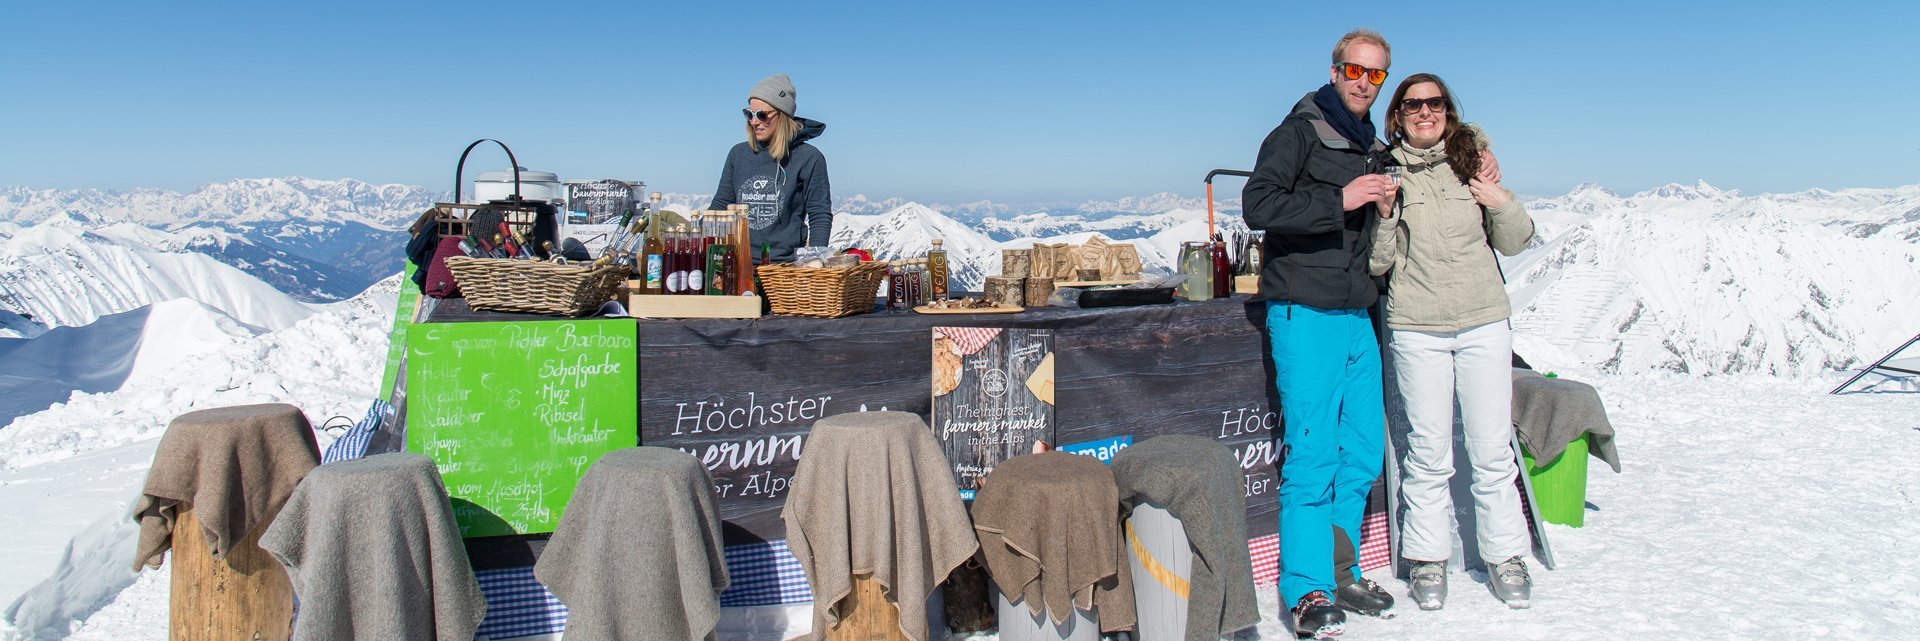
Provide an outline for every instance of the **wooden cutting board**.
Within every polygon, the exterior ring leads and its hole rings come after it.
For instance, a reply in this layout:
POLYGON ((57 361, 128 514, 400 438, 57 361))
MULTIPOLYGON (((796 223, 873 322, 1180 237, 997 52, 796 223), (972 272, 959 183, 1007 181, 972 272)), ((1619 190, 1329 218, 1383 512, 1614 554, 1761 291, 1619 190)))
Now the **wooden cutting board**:
POLYGON ((1057 288, 1062 287, 1074 287, 1083 288, 1088 287, 1107 286, 1128 285, 1140 282, 1140 279, 1130 279, 1128 280, 1075 281, 1055 281, 1053 285, 1057 288))
POLYGON ((1000 306, 984 308, 935 308, 927 306, 914 307, 915 312, 923 314, 993 314, 1016 313, 1025 311, 1025 307, 1013 306, 1000 306))

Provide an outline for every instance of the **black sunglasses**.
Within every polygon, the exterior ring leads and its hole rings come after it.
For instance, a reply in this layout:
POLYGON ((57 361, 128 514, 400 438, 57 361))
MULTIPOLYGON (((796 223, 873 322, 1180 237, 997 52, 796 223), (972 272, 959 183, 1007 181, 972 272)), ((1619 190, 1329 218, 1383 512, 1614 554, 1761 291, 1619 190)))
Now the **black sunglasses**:
POLYGON ((742 108, 742 112, 748 121, 767 121, 772 119, 775 113, 779 113, 775 110, 754 110, 742 108))
POLYGON ((1423 99, 1417 98, 1404 98, 1399 103, 1400 112, 1413 113, 1419 111, 1422 106, 1437 112, 1445 112, 1447 108, 1447 100, 1445 96, 1438 96, 1423 99))

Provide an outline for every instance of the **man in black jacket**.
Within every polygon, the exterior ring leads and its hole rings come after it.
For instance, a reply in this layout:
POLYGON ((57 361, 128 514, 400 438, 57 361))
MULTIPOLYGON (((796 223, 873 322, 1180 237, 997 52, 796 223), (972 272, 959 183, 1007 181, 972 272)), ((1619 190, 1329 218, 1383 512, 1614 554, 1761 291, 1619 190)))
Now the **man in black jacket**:
POLYGON ((1385 436, 1380 357, 1367 310, 1379 296, 1368 269, 1373 224, 1397 196, 1397 185, 1381 171, 1386 151, 1368 114, 1386 79, 1391 50, 1380 33, 1362 29, 1344 35, 1334 48, 1329 83, 1303 98, 1264 141, 1243 195, 1243 214, 1249 227, 1265 231, 1261 292, 1268 305, 1268 324, 1283 418, 1285 451, 1280 492, 1281 592, 1283 603, 1292 604, 1296 633, 1321 639, 1342 633, 1345 618, 1338 605, 1373 613, 1391 605, 1391 597, 1353 568, 1353 583, 1335 588, 1333 561, 1335 527, 1349 542, 1358 543, 1367 495, 1382 467, 1385 436))

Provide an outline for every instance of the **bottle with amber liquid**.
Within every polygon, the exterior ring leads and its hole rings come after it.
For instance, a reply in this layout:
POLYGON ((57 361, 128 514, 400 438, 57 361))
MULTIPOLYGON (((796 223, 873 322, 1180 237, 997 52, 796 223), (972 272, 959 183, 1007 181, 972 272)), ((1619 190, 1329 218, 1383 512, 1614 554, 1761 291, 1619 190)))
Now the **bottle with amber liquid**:
POLYGON ((752 260, 749 222, 747 205, 738 204, 729 206, 733 213, 731 235, 731 241, 736 274, 735 279, 736 285, 733 293, 739 294, 750 293, 757 293, 757 288, 752 260))
POLYGON ((932 240, 932 247, 927 253, 926 260, 929 283, 929 292, 932 299, 944 299, 948 297, 949 285, 948 281, 949 275, 947 252, 942 248, 943 240, 937 238, 932 240))

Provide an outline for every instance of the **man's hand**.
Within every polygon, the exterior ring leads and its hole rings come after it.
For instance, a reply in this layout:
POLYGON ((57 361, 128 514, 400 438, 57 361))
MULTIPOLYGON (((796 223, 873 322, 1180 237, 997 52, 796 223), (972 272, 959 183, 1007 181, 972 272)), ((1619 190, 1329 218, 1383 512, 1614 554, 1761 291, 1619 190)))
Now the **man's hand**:
POLYGON ((1343 188, 1343 211, 1353 211, 1369 203, 1387 202, 1390 206, 1393 197, 1397 196, 1397 186, 1393 185, 1390 178, 1381 174, 1367 174, 1358 177, 1343 188))
POLYGON ((1475 200, 1481 205, 1490 208, 1497 208, 1507 203, 1510 199, 1509 193, 1496 182, 1490 182, 1477 177, 1469 181, 1468 187, 1475 200))
POLYGON ((1478 179, 1491 183, 1500 183, 1502 177, 1499 168, 1498 162, 1493 153, 1489 150, 1481 150, 1480 155, 1482 165, 1477 175, 1478 179))

